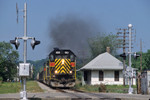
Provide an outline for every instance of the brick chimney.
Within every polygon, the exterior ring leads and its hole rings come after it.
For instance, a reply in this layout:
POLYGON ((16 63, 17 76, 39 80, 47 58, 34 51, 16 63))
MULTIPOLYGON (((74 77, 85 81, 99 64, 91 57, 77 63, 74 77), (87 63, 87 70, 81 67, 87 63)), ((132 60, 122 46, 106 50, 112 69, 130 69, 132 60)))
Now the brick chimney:
POLYGON ((106 52, 110 53, 110 47, 106 47, 106 52))

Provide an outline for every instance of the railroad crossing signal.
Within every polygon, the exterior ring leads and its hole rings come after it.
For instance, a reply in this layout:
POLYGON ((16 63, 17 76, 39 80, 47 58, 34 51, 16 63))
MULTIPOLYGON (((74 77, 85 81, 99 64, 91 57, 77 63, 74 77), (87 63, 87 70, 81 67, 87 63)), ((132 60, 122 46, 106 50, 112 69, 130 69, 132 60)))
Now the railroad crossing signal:
POLYGON ((126 53, 122 53, 124 54, 120 54, 120 58, 121 56, 125 61, 126 59, 126 53))
POLYGON ((32 49, 34 50, 35 46, 36 45, 40 44, 40 41, 35 40, 35 38, 33 38, 31 42, 32 49))
POLYGON ((32 39, 31 44, 32 49, 34 50, 35 46, 36 45, 40 44, 40 41, 34 39, 36 38, 33 37, 16 37, 15 40, 10 40, 10 43, 16 46, 15 47, 17 50, 20 44, 21 43, 17 40, 20 39, 27 40, 28 39, 32 39))
POLYGON ((17 50, 18 48, 20 44, 20 43, 16 37, 15 40, 10 40, 10 43, 16 46, 15 47, 17 50))
MULTIPOLYGON (((141 56, 141 55, 135 52, 133 55, 133 56, 137 61, 137 58, 141 56)), ((126 53, 122 53, 124 54, 120 54, 120 58, 121 56, 125 61, 126 59, 126 55, 127 57, 126 53)))
POLYGON ((137 61, 137 58, 141 56, 141 55, 135 52, 134 55, 134 57, 137 61))
MULTIPOLYGON (((24 6, 24 10, 22 10, 24 13, 24 18, 23 16, 24 20, 24 36, 22 37, 16 37, 15 40, 10 40, 10 43, 14 45, 15 45, 15 46, 17 50, 20 44, 21 43, 17 40, 19 39, 23 39, 24 41, 24 56, 23 54, 24 58, 24 63, 20 63, 19 66, 19 76, 22 77, 23 83, 22 82, 23 89, 20 93, 21 100, 29 100, 27 99, 26 84, 26 77, 28 77, 30 73, 29 72, 29 68, 30 64, 28 63, 26 63, 27 53, 27 41, 28 39, 32 39, 31 44, 33 50, 35 48, 35 44, 36 45, 40 44, 40 41, 35 40, 35 37, 27 37, 27 5, 25 2, 24 6)), ((16 5, 17 20, 17 24, 18 22, 18 12, 19 12, 17 4, 16 5)))

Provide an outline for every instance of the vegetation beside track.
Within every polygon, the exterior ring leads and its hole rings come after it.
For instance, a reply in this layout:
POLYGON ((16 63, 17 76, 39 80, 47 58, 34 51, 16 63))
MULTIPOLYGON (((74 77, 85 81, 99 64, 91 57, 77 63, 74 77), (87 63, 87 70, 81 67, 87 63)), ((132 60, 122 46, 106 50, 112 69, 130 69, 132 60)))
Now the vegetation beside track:
MULTIPOLYGON (((21 89, 21 83, 19 82, 4 82, 0 84, 0 94, 13 93, 19 93, 21 89)), ((38 85, 36 81, 27 81, 27 92, 32 93, 39 92, 43 92, 43 91, 38 85)))
MULTIPOLYGON (((77 84, 76 82, 75 89, 87 92, 98 92, 113 93, 128 93, 128 90, 129 86, 125 85, 127 86, 119 85, 106 85, 100 84, 102 85, 93 85, 95 86, 90 85, 86 85, 82 86, 81 83, 78 82, 77 84)), ((136 86, 132 86, 134 90, 135 93, 136 90, 136 86)))

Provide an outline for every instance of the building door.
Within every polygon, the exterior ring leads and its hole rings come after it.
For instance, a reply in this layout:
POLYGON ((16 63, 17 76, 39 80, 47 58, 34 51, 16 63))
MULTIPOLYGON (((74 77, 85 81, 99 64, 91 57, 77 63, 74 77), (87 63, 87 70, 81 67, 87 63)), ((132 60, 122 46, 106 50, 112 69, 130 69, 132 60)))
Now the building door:
POLYGON ((85 84, 91 84, 91 71, 90 70, 88 71, 84 71, 84 78, 85 84))
POLYGON ((103 81, 104 77, 103 79, 104 75, 102 70, 100 70, 99 73, 99 81, 103 81))
POLYGON ((115 78, 114 76, 115 80, 115 81, 119 81, 119 71, 115 71, 114 74, 115 78))

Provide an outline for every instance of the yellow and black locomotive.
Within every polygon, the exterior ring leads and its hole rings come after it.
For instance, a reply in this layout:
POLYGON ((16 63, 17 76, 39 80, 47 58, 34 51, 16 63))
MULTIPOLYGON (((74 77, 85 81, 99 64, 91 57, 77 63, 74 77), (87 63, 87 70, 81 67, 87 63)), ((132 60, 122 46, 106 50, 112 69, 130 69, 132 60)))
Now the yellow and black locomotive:
POLYGON ((54 49, 49 55, 49 61, 45 64, 44 69, 39 75, 39 80, 42 81, 47 84, 53 87, 73 87, 75 85, 76 75, 76 57, 74 53, 70 50, 64 50, 56 48, 54 48, 54 49))

